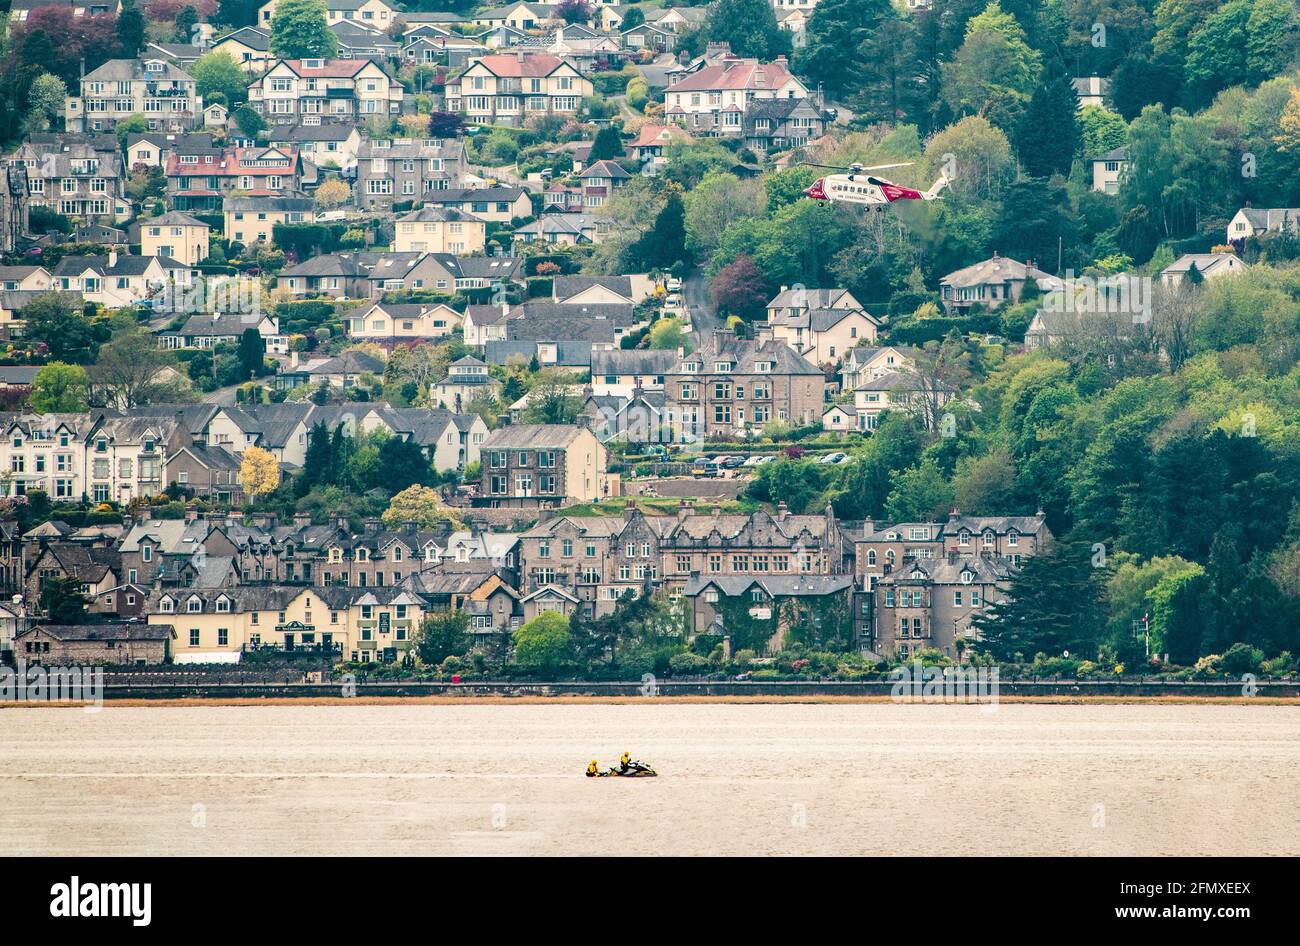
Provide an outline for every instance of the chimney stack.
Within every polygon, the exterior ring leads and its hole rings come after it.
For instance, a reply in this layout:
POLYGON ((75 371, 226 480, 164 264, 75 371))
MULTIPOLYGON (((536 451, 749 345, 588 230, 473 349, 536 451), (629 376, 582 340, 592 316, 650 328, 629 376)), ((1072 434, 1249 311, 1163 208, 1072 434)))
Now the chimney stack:
POLYGON ((692 503, 684 499, 678 503, 677 516, 679 522, 685 521, 693 512, 693 507, 692 503))
POLYGON ((784 521, 788 515, 788 507, 786 502, 782 500, 777 504, 777 521, 784 521))

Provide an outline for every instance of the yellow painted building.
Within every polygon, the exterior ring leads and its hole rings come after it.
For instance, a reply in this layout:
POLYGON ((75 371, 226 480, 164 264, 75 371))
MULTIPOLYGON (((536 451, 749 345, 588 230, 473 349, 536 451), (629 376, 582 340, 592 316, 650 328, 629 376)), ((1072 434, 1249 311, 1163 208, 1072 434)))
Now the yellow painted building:
POLYGON ((177 662, 203 662, 204 656, 219 661, 229 660, 231 655, 258 649, 334 651, 338 659, 363 662, 398 659, 411 647, 424 615, 422 599, 401 587, 354 588, 350 587, 239 586, 220 589, 166 588, 150 596, 149 624, 168 624, 177 628, 173 651, 177 662))
POLYGON ((172 211, 157 217, 144 219, 140 225, 141 256, 161 256, 168 257, 186 266, 195 266, 209 256, 209 226, 190 215, 177 211, 172 211))
POLYGON ((482 255, 485 251, 486 223, 473 215, 453 208, 430 206, 399 217, 397 221, 393 248, 395 252, 418 252, 449 253, 455 255, 482 255))

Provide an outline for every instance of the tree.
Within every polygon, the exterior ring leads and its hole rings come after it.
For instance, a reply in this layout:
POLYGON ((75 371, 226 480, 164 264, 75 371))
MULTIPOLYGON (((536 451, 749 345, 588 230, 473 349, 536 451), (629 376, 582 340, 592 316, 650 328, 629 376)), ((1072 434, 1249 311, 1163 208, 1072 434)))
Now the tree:
POLYGON ((1105 620, 1101 591, 1108 576, 1105 569, 1094 566, 1095 554, 1088 543, 1064 536, 1027 560, 1011 583, 1008 599, 990 604, 970 622, 980 635, 979 649, 1001 659, 1031 658, 1038 652, 1057 657, 1067 651, 1075 655, 1095 656, 1096 644, 1105 620))
POLYGON ((463 119, 455 113, 436 111, 430 114, 429 131, 430 137, 438 139, 455 138, 463 131, 464 125, 463 119))
POLYGON ((93 361, 99 349, 100 334, 92 323, 83 314, 78 297, 70 293, 48 292, 33 297, 22 310, 25 323, 24 338, 35 343, 44 343, 51 359, 76 364, 86 364, 93 361))
POLYGON ((412 485, 430 486, 435 481, 435 473, 431 462, 418 443, 395 436, 385 438, 379 448, 378 462, 381 475, 374 485, 384 487, 394 491, 400 491, 412 485))
POLYGON ((337 485, 338 473, 333 464, 334 456, 331 446, 330 434, 323 420, 317 420, 308 433, 308 443, 301 471, 296 478, 294 483, 296 496, 303 497, 316 485, 337 485))
POLYGON ((566 23, 585 23, 590 20, 593 14, 591 6, 584 0, 562 0, 555 8, 556 15, 566 23))
POLYGON ((146 20, 135 0, 124 0, 121 11, 116 20, 115 28, 122 58, 135 59, 146 44, 146 20))
POLYGON ((73 413, 86 411, 90 379, 85 369, 80 366, 54 361, 42 367, 35 376, 29 398, 29 408, 39 413, 73 413))
POLYGON ((45 613, 49 623, 55 625, 74 625, 83 623, 88 612, 87 601, 80 591, 81 581, 74 576, 46 578, 41 587, 39 599, 39 608, 45 613))
POLYGON ((892 521, 931 521, 942 518, 952 505, 954 492, 933 458, 927 458, 920 465, 896 474, 894 490, 889 494, 885 508, 885 516, 892 521))
POLYGON ((1192 35, 1188 43, 1185 64, 1185 77, 1188 94, 1199 102, 1206 102, 1219 90, 1245 81, 1247 74, 1247 43, 1242 41, 1247 36, 1252 7, 1257 0, 1231 0, 1204 21, 1204 25, 1192 35))
POLYGON ((1290 62, 1294 59, 1300 39, 1296 6, 1293 0, 1253 0, 1246 28, 1246 77, 1249 82, 1259 83, 1273 75, 1279 63, 1290 62))
POLYGON ((953 112, 964 115, 979 114, 1005 130, 1014 128, 1029 96, 1037 85, 1041 68, 1041 54, 1027 43, 1024 30, 1012 15, 1005 12, 998 3, 992 2, 979 14, 968 21, 963 43, 950 62, 944 62, 941 68, 943 96, 953 112))
POLYGON ((843 93, 856 88, 869 68, 860 58, 858 46, 861 40, 884 21, 898 18, 899 14, 888 0, 820 0, 806 24, 804 45, 796 51, 794 63, 799 72, 807 77, 810 84, 820 83, 832 94, 843 93))
POLYGON ((617 127, 612 124, 606 124, 601 127, 594 137, 588 160, 592 163, 597 161, 612 159, 625 155, 621 135, 617 127))
POLYGON ((173 364, 172 357, 159 348, 153 336, 140 331, 134 331, 119 335, 100 349, 96 361, 88 370, 97 401, 123 410, 147 404, 163 395, 172 396, 176 394, 175 388, 163 379, 164 370, 173 364))
POLYGON ((351 187, 338 176, 330 176, 319 185, 315 193, 315 204, 322 209, 333 209, 349 202, 352 197, 351 187))
POLYGON ((1069 74, 1059 68, 1044 82, 1036 87, 1018 127, 1017 140, 1017 151, 1026 170, 1031 175, 1045 177, 1055 173, 1068 174, 1079 143, 1078 100, 1069 74))
POLYGON ((620 28, 624 31, 629 30, 641 25, 645 22, 645 17, 643 12, 638 6, 632 6, 627 8, 624 14, 620 28))
POLYGON ((677 318, 669 317, 657 320, 650 331, 648 340, 649 348, 658 349, 677 350, 687 346, 687 335, 681 322, 677 318))
POLYGON ((414 643, 414 648, 419 661, 425 665, 436 666, 451 656, 461 656, 467 651, 472 641, 469 632, 469 614, 461 609, 455 609, 425 617, 414 643))
POLYGON ((524 422, 531 424, 560 424, 569 425, 574 424, 582 408, 582 398, 573 390, 574 386, 568 376, 552 371, 547 371, 540 374, 528 393, 528 404, 524 414, 524 422))
POLYGON ((790 33, 779 28, 770 0, 716 0, 709 6, 702 33, 714 42, 727 42, 735 55, 768 61, 791 52, 790 33))
POLYGON ((246 105, 242 105, 234 110, 234 120, 241 133, 246 137, 255 139, 266 127, 265 121, 259 113, 246 105))
POLYGON ((761 215, 765 207, 764 187, 760 181, 751 179, 742 180, 727 172, 709 171, 699 184, 685 195, 685 211, 686 245, 693 255, 706 258, 712 255, 720 243, 726 230, 737 221, 761 215))
POLYGON ((642 237, 633 250, 633 254, 640 262, 642 268, 667 270, 679 263, 690 263, 686 242, 685 215, 683 202, 679 191, 674 188, 668 195, 666 202, 657 215, 652 229, 642 237))
POLYGON ((61 78, 44 72, 33 81, 29 93, 28 128, 33 131, 44 131, 48 129, 52 121, 62 114, 64 101, 67 96, 67 87, 61 78))
POLYGON ((436 489, 416 483, 402 490, 392 497, 388 507, 381 516, 385 528, 394 529, 409 524, 426 531, 436 529, 449 524, 454 528, 460 528, 460 521, 453 511, 443 504, 436 489))
POLYGON ((548 674, 556 672, 571 658, 572 641, 569 618, 557 612, 549 611, 540 614, 514 632, 515 663, 535 673, 548 674))
POLYGON ((207 101, 215 93, 221 96, 226 106, 232 110, 246 98, 247 75, 230 54, 224 51, 213 51, 201 56, 188 70, 195 81, 197 93, 207 101))
POLYGON ((1127 139, 1127 124, 1120 114, 1095 105, 1088 105, 1079 112, 1079 119, 1082 155, 1086 158, 1099 156, 1124 145, 1127 139))
POLYGON ((279 462, 271 452, 253 445, 244 451, 240 468, 239 481, 246 495, 253 501, 264 495, 271 493, 279 486, 281 475, 279 462))
POLYGON ((264 374, 265 342, 257 328, 248 326, 241 334, 238 350, 238 357, 244 376, 243 380, 264 374))
POLYGON ((193 5, 187 4, 177 12, 174 22, 174 41, 178 43, 194 43, 196 39, 195 28, 199 22, 199 14, 193 5))
POLYGON ((737 315, 748 321, 755 321, 761 317, 771 296, 763 274, 750 256, 742 255, 718 271, 710 285, 711 298, 720 313, 737 315))
POLYGON ((257 11, 261 4, 256 0, 219 0, 213 21, 235 28, 256 25, 257 11))
POLYGON ((1215 624, 1215 609, 1205 606, 1206 599, 1212 595, 1204 567, 1193 563, 1188 568, 1165 575, 1147 594, 1150 605, 1150 628, 1153 653, 1166 653, 1173 664, 1192 665, 1203 653, 1202 644, 1213 639, 1215 624))
POLYGON ((332 59, 337 55, 338 41, 337 36, 328 26, 325 0, 281 0, 277 4, 271 23, 270 50, 276 58, 290 59, 319 58, 332 59))

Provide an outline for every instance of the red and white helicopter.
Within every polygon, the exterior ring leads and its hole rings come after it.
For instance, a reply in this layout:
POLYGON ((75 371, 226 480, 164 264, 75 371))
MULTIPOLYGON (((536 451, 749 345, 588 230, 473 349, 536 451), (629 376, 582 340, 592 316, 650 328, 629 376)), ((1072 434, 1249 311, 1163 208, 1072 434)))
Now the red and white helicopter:
POLYGON ((910 166, 911 162, 866 167, 856 163, 846 167, 811 164, 807 166, 847 172, 821 177, 803 192, 806 196, 819 201, 822 206, 828 206, 828 202, 839 202, 869 206, 882 213, 886 206, 898 201, 940 199, 940 193, 949 182, 946 176, 941 176, 928 191, 920 191, 900 185, 874 175, 870 172, 910 166))

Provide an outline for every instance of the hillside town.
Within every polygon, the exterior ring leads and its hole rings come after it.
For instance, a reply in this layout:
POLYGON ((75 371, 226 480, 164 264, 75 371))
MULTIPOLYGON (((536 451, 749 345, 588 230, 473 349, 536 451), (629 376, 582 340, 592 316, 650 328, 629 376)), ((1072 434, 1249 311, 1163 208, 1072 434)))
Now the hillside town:
POLYGON ((1300 107, 1294 3, 1269 3, 1283 23, 1251 16, 1251 60, 1223 66, 1163 3, 1033 4, 866 0, 428 3, 381 0, 12 0, 0 50, 8 77, 0 133, 0 660, 127 667, 297 666, 425 676, 864 676, 906 661, 998 663, 1073 673, 1292 673, 1300 650, 1300 209, 1300 107), (1088 42, 1087 24, 1133 6, 1122 52, 1088 42))

